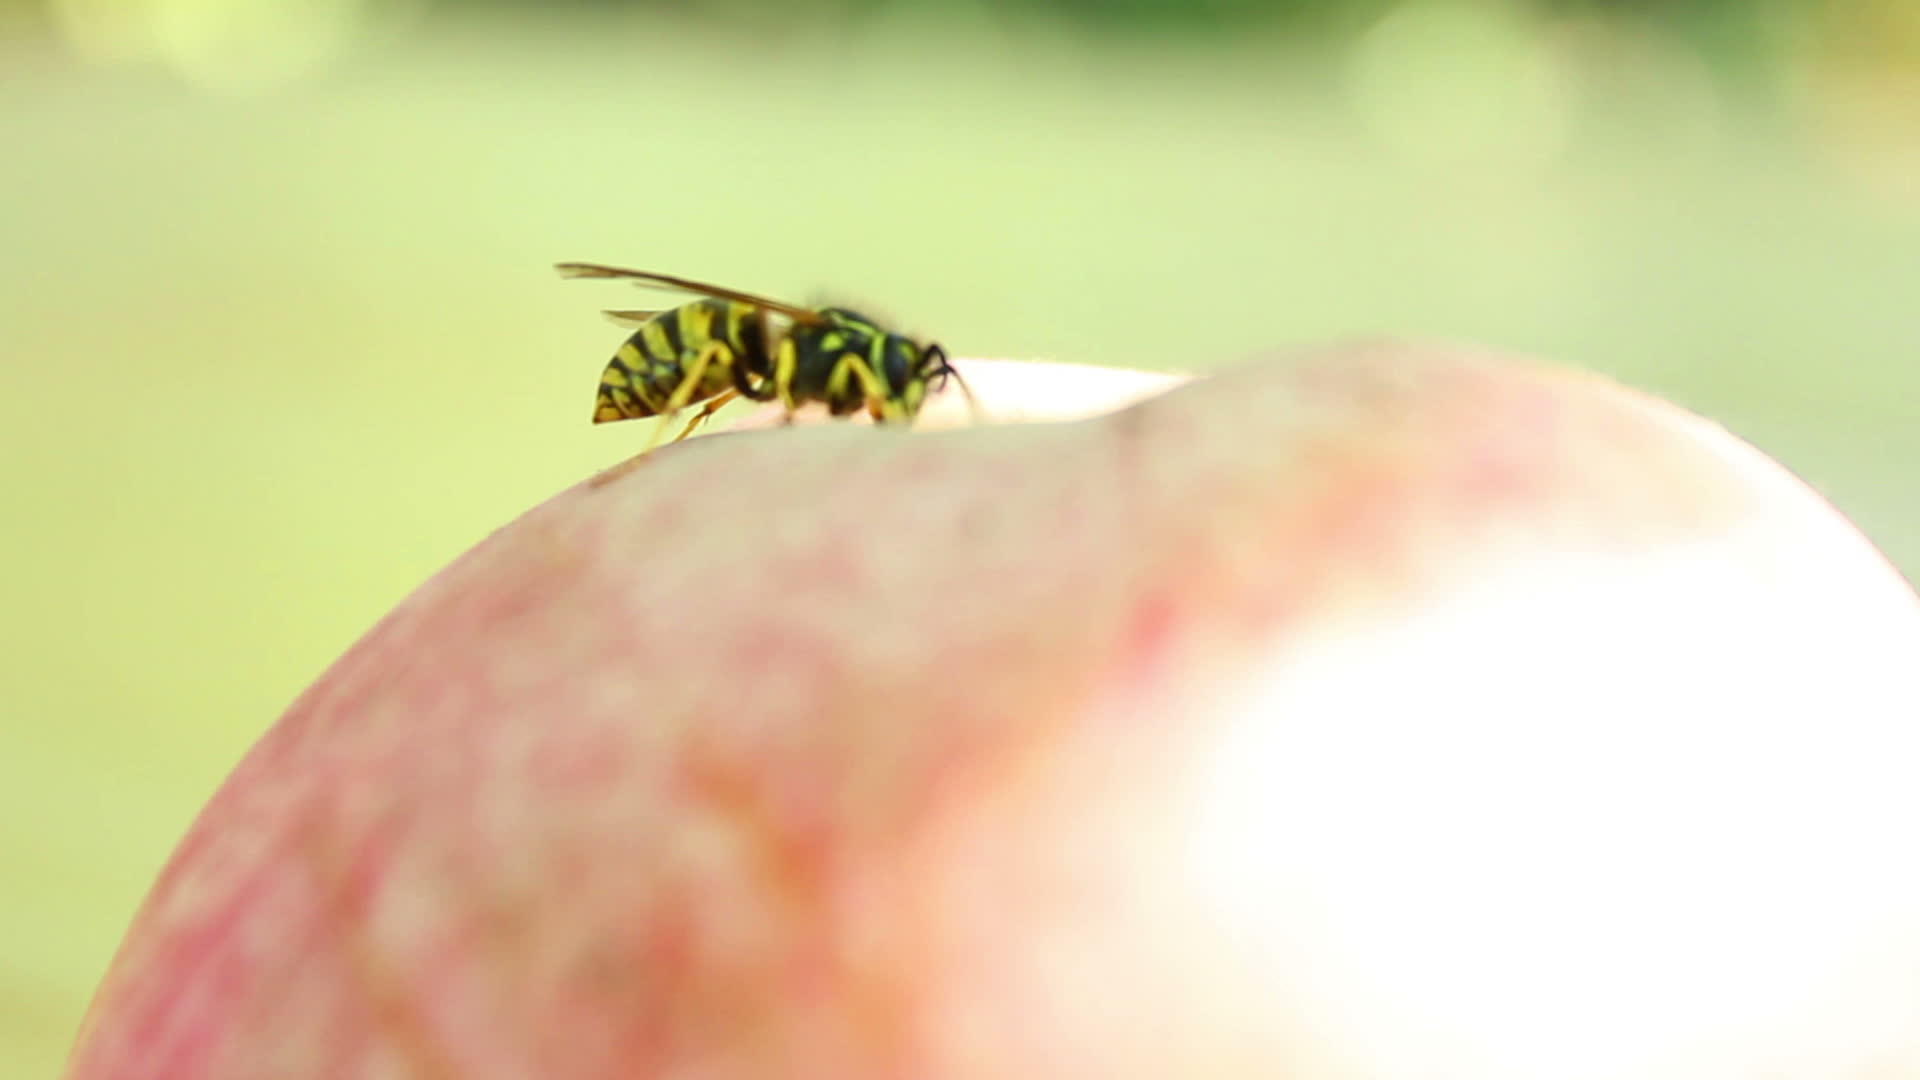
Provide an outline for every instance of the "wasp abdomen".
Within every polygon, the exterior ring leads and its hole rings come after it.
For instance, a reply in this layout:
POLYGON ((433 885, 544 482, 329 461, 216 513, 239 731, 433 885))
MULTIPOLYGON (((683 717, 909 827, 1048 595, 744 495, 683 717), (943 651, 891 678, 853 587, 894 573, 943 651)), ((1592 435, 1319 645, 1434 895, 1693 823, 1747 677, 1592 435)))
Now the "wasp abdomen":
POLYGON ((731 365, 738 364, 763 375, 769 368, 759 310, 752 305, 704 297, 658 314, 642 325, 620 346, 602 373, 593 420, 598 423, 654 416, 664 411, 704 351, 713 356, 697 385, 684 398, 682 405, 721 393, 733 385, 731 365), (716 342, 725 347, 725 355, 715 355, 709 351, 716 342))

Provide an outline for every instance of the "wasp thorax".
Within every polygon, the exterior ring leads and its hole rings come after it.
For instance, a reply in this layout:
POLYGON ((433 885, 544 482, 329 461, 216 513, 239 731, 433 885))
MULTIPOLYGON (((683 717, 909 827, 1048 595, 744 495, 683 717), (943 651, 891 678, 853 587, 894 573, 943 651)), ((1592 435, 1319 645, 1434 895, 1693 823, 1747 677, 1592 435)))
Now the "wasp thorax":
POLYGON ((943 354, 904 335, 889 332, 858 313, 838 307, 820 310, 827 322, 794 326, 791 333, 795 354, 793 385, 797 397, 824 401, 836 416, 867 409, 880 421, 905 420, 916 414, 925 398, 928 379, 944 366, 943 354))

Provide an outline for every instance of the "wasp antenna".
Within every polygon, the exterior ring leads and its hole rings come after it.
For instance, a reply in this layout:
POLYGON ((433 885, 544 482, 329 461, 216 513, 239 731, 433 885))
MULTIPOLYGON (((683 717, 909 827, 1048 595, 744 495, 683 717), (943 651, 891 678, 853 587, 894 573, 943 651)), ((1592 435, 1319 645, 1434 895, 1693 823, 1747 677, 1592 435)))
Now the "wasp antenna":
POLYGON ((944 369, 952 378, 961 391, 967 403, 972 421, 977 424, 984 420, 984 415, 978 401, 961 373, 949 361, 945 361, 944 369))

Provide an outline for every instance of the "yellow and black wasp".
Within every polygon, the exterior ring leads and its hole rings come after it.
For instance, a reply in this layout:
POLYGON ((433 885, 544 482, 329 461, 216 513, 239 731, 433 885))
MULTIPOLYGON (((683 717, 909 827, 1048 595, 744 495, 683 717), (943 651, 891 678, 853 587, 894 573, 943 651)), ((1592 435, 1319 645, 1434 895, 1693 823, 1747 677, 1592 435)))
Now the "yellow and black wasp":
POLYGON ((866 316, 842 307, 805 308, 675 276, 587 263, 559 263, 555 269, 568 278, 625 278, 641 284, 702 294, 700 298, 670 309, 606 311, 615 322, 638 327, 616 352, 602 373, 594 415, 595 424, 656 416, 661 418, 641 455, 658 446, 675 413, 691 405, 705 403, 673 441, 686 438, 715 412, 736 398, 782 403, 788 414, 809 403, 824 403, 834 417, 866 409, 876 423, 910 423, 919 413, 929 393, 939 391, 951 376, 976 410, 971 393, 939 344, 920 342, 888 330, 866 316))

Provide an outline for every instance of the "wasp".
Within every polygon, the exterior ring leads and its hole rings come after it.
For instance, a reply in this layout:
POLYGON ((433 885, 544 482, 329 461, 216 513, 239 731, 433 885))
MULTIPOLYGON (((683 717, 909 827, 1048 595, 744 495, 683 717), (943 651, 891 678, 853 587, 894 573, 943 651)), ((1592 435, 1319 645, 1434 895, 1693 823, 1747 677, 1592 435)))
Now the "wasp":
POLYGON ((952 377, 977 417, 975 398, 939 344, 921 342, 887 329, 872 319, 843 307, 807 308, 675 276, 588 263, 559 263, 555 268, 566 278, 629 278, 638 284, 699 294, 699 298, 670 309, 606 311, 616 323, 636 327, 602 371, 593 418, 595 424, 655 416, 661 418, 638 458, 658 446, 674 416, 692 404, 702 407, 671 442, 685 439, 718 410, 737 398, 781 403, 789 417, 806 403, 823 403, 836 418, 865 409, 877 424, 911 424, 930 393, 938 393, 952 377))

